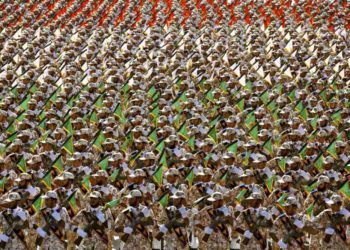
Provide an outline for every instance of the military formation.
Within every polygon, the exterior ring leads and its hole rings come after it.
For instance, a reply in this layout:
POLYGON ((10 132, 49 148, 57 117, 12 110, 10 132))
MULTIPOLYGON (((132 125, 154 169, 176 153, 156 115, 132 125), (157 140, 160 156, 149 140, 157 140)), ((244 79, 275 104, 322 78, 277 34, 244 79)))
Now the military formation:
POLYGON ((286 0, 151 0, 0 0, 0 249, 349 249, 350 243, 350 4, 346 1, 286 0))

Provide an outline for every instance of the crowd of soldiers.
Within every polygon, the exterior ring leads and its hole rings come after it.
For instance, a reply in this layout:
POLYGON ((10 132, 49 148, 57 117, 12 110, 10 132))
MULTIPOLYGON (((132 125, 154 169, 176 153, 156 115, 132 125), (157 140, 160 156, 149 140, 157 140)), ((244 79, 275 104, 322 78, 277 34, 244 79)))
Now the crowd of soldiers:
POLYGON ((350 43, 350 10, 347 1, 281 0, 237 0, 233 1, 187 0, 112 0, 0 0, 0 249, 255 249, 349 249, 350 243, 350 43))

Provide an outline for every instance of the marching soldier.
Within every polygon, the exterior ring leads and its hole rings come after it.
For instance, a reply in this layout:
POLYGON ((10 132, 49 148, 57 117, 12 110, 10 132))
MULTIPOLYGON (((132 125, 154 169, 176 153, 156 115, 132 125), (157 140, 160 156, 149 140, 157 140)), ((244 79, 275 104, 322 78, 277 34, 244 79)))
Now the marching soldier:
POLYGON ((39 246, 44 249, 50 249, 54 248, 59 249, 72 249, 72 231, 70 218, 68 213, 65 208, 60 206, 58 202, 58 194, 54 191, 48 191, 43 197, 45 204, 44 208, 41 209, 40 212, 35 215, 32 220, 33 227, 37 233, 36 241, 33 240, 37 246, 39 246))
POLYGON ((307 249, 307 232, 308 234, 307 227, 310 227, 310 223, 307 219, 306 214, 302 213, 297 213, 297 200, 293 197, 288 197, 284 203, 283 206, 285 212, 278 217, 274 222, 272 229, 271 227, 270 235, 274 242, 275 246, 281 249, 291 249, 295 248, 300 249, 307 249))
MULTIPOLYGON (((195 225, 196 229, 200 228, 203 229, 199 232, 200 238, 200 249, 225 249, 229 248, 232 236, 233 218, 232 206, 225 206, 223 196, 220 192, 214 192, 208 199, 210 205, 205 207, 201 210, 197 212, 199 213, 195 216, 195 225)), ((198 230, 194 231, 198 233, 198 230)))
POLYGON ((73 224, 76 224, 77 226, 75 230, 79 237, 74 241, 76 245, 83 249, 112 249, 112 242, 114 223, 112 214, 109 208, 105 208, 102 204, 102 196, 98 191, 93 191, 89 196, 89 202, 86 208, 82 209, 73 219, 73 224))
POLYGON ((245 209, 241 211, 235 222, 235 231, 241 234, 241 249, 268 249, 268 234, 269 228, 271 228, 273 224, 273 220, 269 210, 266 208, 261 206, 263 198, 262 193, 253 192, 250 196, 243 201, 243 205, 245 209))
POLYGON ((121 249, 148 249, 151 247, 152 235, 152 231, 150 228, 154 225, 153 218, 153 213, 151 209, 141 204, 143 197, 141 191, 137 190, 132 190, 126 197, 128 200, 128 207, 121 212, 118 216, 115 222, 116 227, 115 229, 121 241, 120 244, 124 247, 121 249))
POLYGON ((30 224, 30 217, 29 212, 19 206, 20 204, 21 198, 19 194, 15 192, 10 192, 6 199, 2 202, 1 206, 6 209, 0 213, 0 224, 1 228, 0 239, 0 244, 1 248, 6 249, 27 249, 29 245, 30 239, 26 239, 26 232, 29 228, 30 224))
POLYGON ((159 216, 158 223, 162 223, 159 226, 159 233, 154 237, 160 241, 164 238, 164 249, 177 249, 184 248, 188 247, 188 233, 189 219, 191 210, 187 208, 186 203, 186 199, 184 191, 178 191, 170 197, 172 201, 172 205, 166 207, 161 211, 159 216))
POLYGON ((342 203, 342 197, 334 193, 331 198, 325 202, 330 208, 325 210, 318 215, 315 219, 313 223, 316 228, 320 233, 313 235, 311 239, 311 243, 310 247, 317 249, 344 249, 348 248, 349 244, 349 235, 350 213, 347 209, 343 207, 342 203))

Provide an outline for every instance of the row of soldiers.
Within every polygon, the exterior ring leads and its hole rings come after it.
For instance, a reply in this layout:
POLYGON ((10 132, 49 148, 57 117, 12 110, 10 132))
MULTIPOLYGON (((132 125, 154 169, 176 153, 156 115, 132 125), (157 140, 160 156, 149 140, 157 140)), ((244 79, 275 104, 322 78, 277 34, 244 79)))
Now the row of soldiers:
POLYGON ((212 173, 208 169, 196 175, 192 187, 183 182, 177 169, 170 168, 165 174, 164 183, 157 188, 152 187, 152 183, 148 183, 140 170, 133 180, 128 180, 127 189, 113 190, 113 186, 101 184, 93 186, 91 192, 85 194, 79 189, 71 189, 60 180, 68 179, 72 184, 75 176, 66 171, 54 181, 58 187, 40 196, 32 185, 28 174, 21 174, 17 184, 2 202, 1 223, 1 243, 7 249, 34 249, 38 246, 48 249, 59 249, 80 247, 91 249, 133 249, 138 248, 151 249, 176 249, 180 248, 205 249, 290 249, 294 247, 301 249, 317 248, 322 249, 329 247, 336 249, 345 249, 348 245, 349 202, 345 202, 342 193, 332 190, 328 176, 320 175, 313 190, 301 192, 290 175, 284 175, 277 183, 278 187, 269 195, 258 185, 254 181, 254 176, 247 171, 241 175, 237 187, 229 188, 212 181, 212 173), (113 201, 108 200, 109 192, 116 191, 113 201))

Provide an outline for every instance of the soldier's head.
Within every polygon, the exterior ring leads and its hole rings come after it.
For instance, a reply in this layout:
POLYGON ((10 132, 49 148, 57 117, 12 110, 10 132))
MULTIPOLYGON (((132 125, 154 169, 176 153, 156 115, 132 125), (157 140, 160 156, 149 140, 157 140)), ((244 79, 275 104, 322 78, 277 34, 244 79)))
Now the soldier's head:
POLYGON ((100 205, 102 196, 100 192, 96 191, 92 191, 94 192, 91 192, 89 196, 90 206, 94 208, 98 207, 100 205))
POLYGON ((320 175, 318 179, 318 190, 322 192, 326 190, 327 190, 330 185, 330 181, 328 176, 322 175, 320 175))
POLYGON ((263 197, 261 193, 259 192, 253 192, 250 196, 246 198, 242 204, 244 205, 242 206, 256 208, 260 207, 261 203, 262 203, 263 197))
POLYGON ((26 173, 22 173, 18 176, 19 177, 15 179, 15 183, 16 181, 19 188, 24 188, 28 186, 31 182, 32 180, 32 176, 30 174, 26 173))
POLYGON ((20 194, 16 192, 12 192, 10 193, 9 193, 7 197, 4 201, 4 205, 9 208, 13 208, 17 207, 18 203, 20 202, 21 198, 20 194))
POLYGON ((174 195, 171 196, 172 201, 174 206, 179 207, 184 204, 185 204, 186 197, 184 192, 179 190, 180 191, 176 191, 174 195))
POLYGON ((223 206, 224 202, 223 196, 222 193, 218 192, 214 192, 208 199, 208 201, 212 203, 214 209, 223 206))
POLYGON ((280 180, 277 181, 277 182, 280 186, 282 190, 288 190, 290 186, 293 181, 292 176, 288 175, 283 175, 280 180))
POLYGON ((242 175, 241 174, 240 178, 242 182, 242 183, 247 184, 252 184, 254 181, 254 176, 252 170, 248 169, 246 169, 242 175))
POLYGON ((342 198, 341 196, 337 194, 333 194, 330 199, 326 201, 326 203, 330 208, 331 206, 332 211, 335 212, 339 212, 341 208, 342 204, 342 198))
POLYGON ((58 196, 56 192, 54 191, 48 191, 43 197, 45 201, 45 206, 51 208, 55 207, 58 201, 58 196))
POLYGON ((168 183, 175 183, 178 178, 179 174, 179 171, 175 168, 170 168, 165 174, 166 179, 168 183))
POLYGON ((75 177, 73 173, 67 171, 63 171, 59 176, 55 177, 54 182, 55 185, 59 187, 69 187, 73 182, 75 177))
POLYGON ((139 190, 136 189, 131 191, 130 192, 126 197, 128 200, 129 205, 134 207, 139 205, 142 201, 142 192, 139 190))
POLYGON ((288 215, 292 215, 296 213, 298 205, 297 207, 297 201, 295 197, 288 197, 285 202, 283 206, 285 211, 288 215))

